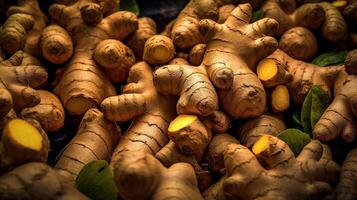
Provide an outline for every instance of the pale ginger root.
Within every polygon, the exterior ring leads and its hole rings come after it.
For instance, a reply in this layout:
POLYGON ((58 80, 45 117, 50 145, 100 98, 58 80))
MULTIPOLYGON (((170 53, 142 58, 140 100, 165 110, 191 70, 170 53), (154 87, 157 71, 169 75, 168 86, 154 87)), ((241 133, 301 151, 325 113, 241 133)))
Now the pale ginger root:
POLYGON ((205 53, 206 48, 206 44, 198 44, 191 48, 189 55, 188 56, 189 61, 191 64, 192 65, 198 66, 199 65, 202 63, 203 57, 205 53))
POLYGON ((38 121, 43 129, 50 132, 58 130, 64 126, 65 112, 61 102, 58 98, 57 96, 50 92, 45 90, 39 90, 37 91, 40 96, 41 101, 38 105, 31 107, 22 109, 20 113, 21 118, 26 119, 33 119, 38 121))
POLYGON ((281 84, 285 84, 292 81, 293 80, 293 76, 288 72, 288 67, 285 63, 277 62, 273 59, 266 58, 266 59, 261 60, 258 64, 256 70, 258 78, 262 81, 264 87, 269 88, 273 88, 281 84))
POLYGON ((40 86, 47 81, 47 73, 45 69, 39 66, 40 64, 38 60, 31 56, 21 51, 18 51, 11 57, 7 60, 0 62, 0 75, 1 73, 0 82, 0 117, 5 116, 12 108, 16 110, 26 107, 36 106, 40 102, 40 96, 37 91, 33 89, 40 86))
POLYGON ((307 3, 297 7, 295 0, 268 0, 263 4, 262 8, 261 8, 263 12, 265 17, 273 18, 278 21, 279 25, 278 31, 276 36, 280 36, 286 31, 292 28, 297 26, 301 26, 313 30, 319 28, 325 20, 325 12, 321 4, 315 3, 307 3))
POLYGON ((174 56, 175 54, 175 46, 172 41, 171 38, 161 35, 155 35, 151 37, 145 42, 145 43, 143 55, 143 60, 150 64, 154 66, 159 65, 167 64, 174 56))
POLYGON ((287 86, 283 85, 278 85, 273 89, 271 93, 271 97, 270 101, 271 107, 274 113, 280 113, 284 112, 289 108, 290 104, 290 96, 289 91, 287 86))
POLYGON ((287 128, 283 120, 278 117, 274 115, 268 114, 264 114, 248 121, 241 126, 240 127, 237 133, 238 136, 242 145, 247 146, 249 149, 263 134, 267 134, 271 135, 276 136, 281 132, 287 128))
POLYGON ((347 155, 344 162, 343 163, 341 169, 341 173, 339 182, 336 187, 332 195, 327 198, 327 200, 353 200, 357 198, 357 149, 352 149, 347 155))
POLYGON ((157 29, 155 21, 148 17, 142 17, 138 19, 138 28, 135 33, 131 36, 130 37, 126 43, 134 52, 137 60, 142 60, 144 51, 144 46, 147 40, 151 37, 157 34, 157 29))
POLYGON ((200 29, 202 34, 209 38, 207 44, 206 52, 201 66, 205 66, 211 81, 216 86, 220 102, 224 111, 235 118, 248 118, 261 115, 264 112, 266 104, 266 95, 262 84, 255 73, 253 72, 257 61, 265 57, 274 51, 278 45, 276 40, 272 37, 264 35, 273 35, 279 24, 275 20, 268 18, 264 18, 251 24, 249 23, 252 13, 252 7, 248 4, 242 4, 235 8, 224 24, 219 24, 211 20, 206 19, 200 21, 200 29))
POLYGON ((97 109, 91 109, 86 112, 83 118, 79 127, 79 129, 75 136, 67 145, 60 154, 54 167, 55 168, 61 171, 64 176, 69 177, 71 181, 74 181, 83 167, 88 163, 94 160, 105 160, 109 161, 113 150, 119 139, 120 135, 120 129, 115 123, 105 119, 104 115, 97 109))
POLYGON ((207 190, 203 195, 207 200, 214 199, 239 199, 243 200, 247 199, 289 199, 293 200, 308 199, 322 199, 332 191, 331 187, 338 178, 339 172, 339 167, 331 158, 331 154, 327 146, 322 144, 315 140, 306 145, 297 158, 284 142, 275 137, 268 135, 263 135, 253 146, 254 155, 248 148, 238 144, 229 144, 224 153, 224 163, 227 171, 225 176, 217 183, 207 190), (258 159, 262 164, 258 163, 258 159), (256 189, 259 185, 259 190, 256 189))
POLYGON ((59 26, 55 24, 52 24, 43 29, 39 41, 39 47, 44 58, 52 63, 57 64, 62 64, 68 61, 71 57, 73 53, 73 46, 72 39, 66 30, 59 26))
POLYGON ((198 188, 194 170, 190 164, 184 163, 177 163, 168 168, 166 168, 154 157, 144 151, 132 151, 124 154, 120 154, 117 161, 114 164, 113 168, 115 180, 119 194, 126 200, 145 200, 149 199, 156 200, 172 199, 185 200, 203 200, 198 188))
POLYGON ((94 0, 80 0, 73 4, 69 5, 52 4, 49 9, 49 13, 56 23, 64 27, 72 37, 74 45, 74 54, 63 72, 63 74, 54 90, 55 94, 59 96, 64 105, 65 109, 71 114, 78 115, 82 115, 89 109, 97 106, 106 97, 115 95, 115 89, 111 84, 109 80, 102 72, 98 65, 93 59, 94 50, 101 41, 109 39, 123 40, 137 29, 137 19, 134 13, 123 11, 117 12, 106 17, 96 24, 93 24, 93 19, 100 19, 102 15, 105 15, 112 12, 118 2, 114 0, 106 1, 100 1, 99 9, 94 0))
POLYGON ((39 5, 38 0, 17 0, 18 6, 11 6, 7 11, 8 20, 6 21, 0 34, 0 42, 7 53, 11 55, 17 51, 22 50, 34 56, 39 57, 41 56, 41 52, 39 49, 39 39, 42 31, 45 27, 48 20, 45 14, 41 10, 39 5), (33 22, 30 22, 29 18, 32 18, 33 22))
POLYGON ((46 162, 47 160, 49 149, 49 141, 47 136, 45 132, 41 130, 36 124, 31 124, 28 122, 21 119, 15 119, 17 118, 11 120, 6 123, 4 128, 2 131, 0 147, 1 157, 0 161, 1 169, 8 168, 29 162, 46 162))
POLYGON ((239 145, 239 141, 229 134, 224 133, 222 134, 218 134, 214 136, 213 137, 207 149, 206 156, 205 154, 205 159, 208 164, 210 170, 214 172, 221 172, 225 168, 224 163, 224 158, 223 154, 228 145, 234 143, 239 145))
POLYGON ((32 162, 20 166, 9 172, 0 177, 0 199, 5 200, 35 199, 41 200, 52 199, 60 199, 64 200, 69 199, 84 200, 88 200, 88 198, 80 192, 54 169, 43 163, 32 162))
POLYGON ((166 145, 169 141, 167 134, 167 129, 170 123, 175 116, 175 99, 169 96, 165 96, 158 93, 153 84, 153 75, 151 67, 146 62, 139 62, 131 67, 127 81, 127 85, 122 88, 122 94, 118 96, 109 97, 104 100, 101 105, 101 109, 107 119, 114 121, 127 121, 131 119, 134 119, 130 127, 121 138, 114 151, 111 161, 111 165, 117 161, 120 154, 125 154, 129 151, 141 150, 154 155, 156 153, 166 145))
POLYGON ((130 67, 135 64, 136 60, 135 56, 132 50, 120 41, 111 39, 107 39, 99 42, 94 52, 93 56, 96 62, 98 62, 106 71, 107 75, 111 81, 117 83, 126 80, 127 78, 130 67))
MULTIPOLYGON (((345 68, 342 66, 338 66, 320 67, 316 65, 312 64, 306 63, 302 61, 294 59, 289 56, 284 52, 278 49, 271 55, 265 59, 272 59, 278 65, 282 64, 287 66, 288 72, 293 76, 293 80, 287 84, 288 88, 289 88, 290 96, 295 104, 302 105, 303 101, 310 89, 314 85, 319 85, 323 89, 331 96, 334 83, 339 74, 345 68)), ((264 63, 264 60, 260 61, 264 63)))
POLYGON ((331 42, 338 42, 342 40, 345 36, 347 33, 347 26, 345 21, 342 15, 339 10, 330 3, 326 2, 323 2, 319 3, 323 8, 325 12, 325 20, 323 24, 322 25, 322 33, 327 40, 331 42))
POLYGON ((344 141, 348 142, 352 142, 356 138, 357 128, 356 124, 357 104, 357 77, 354 75, 349 75, 345 72, 341 72, 336 81, 334 87, 334 98, 332 102, 318 121, 313 128, 313 132, 314 138, 324 142, 330 141, 341 135, 344 141))
POLYGON ((181 11, 174 22, 171 29, 171 37, 175 45, 176 46, 181 49, 190 49, 195 45, 203 42, 204 38, 201 34, 199 30, 199 21, 202 19, 207 19, 218 20, 218 8, 221 6, 232 2, 232 0, 190 0, 186 6, 181 11))
POLYGON ((224 5, 220 7, 219 6, 218 13, 218 18, 217 23, 220 23, 221 24, 225 22, 230 15, 230 13, 234 10, 236 6, 233 4, 227 4, 225 5, 224 5))
POLYGON ((313 33, 309 30, 303 27, 294 27, 285 32, 281 37, 279 43, 279 49, 283 50, 285 52, 290 56, 296 59, 301 60, 308 61, 316 56, 318 52, 318 44, 316 38, 313 33))

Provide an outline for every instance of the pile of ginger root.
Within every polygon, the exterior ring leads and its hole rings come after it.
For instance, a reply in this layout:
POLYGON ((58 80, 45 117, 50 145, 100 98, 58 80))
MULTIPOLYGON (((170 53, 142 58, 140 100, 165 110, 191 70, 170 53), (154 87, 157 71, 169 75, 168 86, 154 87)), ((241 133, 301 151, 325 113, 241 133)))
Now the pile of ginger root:
POLYGON ((6 19, 0 26, 0 199, 90 199, 85 191, 81 191, 76 182, 82 169, 92 161, 101 160, 108 162, 112 180, 115 184, 118 199, 133 200, 165 199, 192 200, 267 200, 271 199, 294 200, 306 199, 357 200, 357 35, 356 22, 357 4, 356 0, 314 1, 292 0, 189 0, 172 21, 161 28, 153 18, 121 9, 122 0, 56 0, 48 6, 43 6, 39 0, 16 0, 6 11, 6 19), (309 93, 317 86, 329 99, 323 111, 309 113, 312 125, 311 131, 307 132, 309 139, 296 154, 295 147, 300 141, 292 136, 287 142, 280 134, 293 128, 303 130, 300 113, 310 97, 310 111, 322 105, 309 93), (320 66, 314 60, 324 53, 331 53, 328 62, 337 58, 332 55, 341 51, 345 54, 343 61, 320 66))

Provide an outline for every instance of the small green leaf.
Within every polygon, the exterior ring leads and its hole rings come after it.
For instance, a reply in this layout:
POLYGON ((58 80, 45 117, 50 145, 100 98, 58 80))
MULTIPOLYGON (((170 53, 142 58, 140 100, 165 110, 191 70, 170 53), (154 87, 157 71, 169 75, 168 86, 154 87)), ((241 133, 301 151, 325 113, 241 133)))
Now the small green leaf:
POLYGON ((327 93, 319 86, 313 85, 315 86, 312 86, 303 103, 301 113, 301 121, 303 128, 304 132, 308 133, 312 136, 312 130, 315 125, 322 115, 324 111, 327 107, 329 103, 329 97, 327 93))
POLYGON ((97 160, 89 163, 83 167, 78 176, 75 183, 78 190, 90 198, 94 200, 117 200, 117 191, 113 176, 106 160, 97 160))
POLYGON ((264 16, 264 12, 260 9, 256 11, 255 11, 252 16, 251 20, 251 24, 253 22, 255 22, 263 18, 264 16))
POLYGON ((140 14, 140 10, 136 0, 120 0, 120 4, 118 10, 123 10, 132 12, 138 16, 140 14))
POLYGON ((348 51, 339 51, 341 52, 333 53, 325 53, 321 54, 312 61, 312 65, 313 64, 321 66, 325 66, 341 64, 344 62, 348 53, 348 51))
POLYGON ((293 152, 296 157, 301 151, 304 147, 306 145, 310 142, 310 136, 307 134, 297 129, 287 129, 283 131, 278 135, 278 138, 285 142, 290 148, 293 152))

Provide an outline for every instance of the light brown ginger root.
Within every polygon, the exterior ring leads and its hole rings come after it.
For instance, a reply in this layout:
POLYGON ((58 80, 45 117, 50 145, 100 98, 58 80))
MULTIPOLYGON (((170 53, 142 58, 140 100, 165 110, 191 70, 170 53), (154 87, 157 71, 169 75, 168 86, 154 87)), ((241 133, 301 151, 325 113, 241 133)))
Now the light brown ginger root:
POLYGON ((45 69, 39 66, 40 64, 38 60, 24 52, 18 51, 11 57, 7 60, 0 62, 0 117, 5 116, 12 108, 16 110, 26 107, 36 106, 40 101, 40 96, 37 91, 33 89, 40 86, 47 81, 47 73, 45 69))
POLYGON ((150 64, 154 66, 166 64, 174 57, 175 53, 175 46, 170 38, 166 36, 160 35, 155 35, 151 37, 145 42, 143 57, 143 60, 150 64))
POLYGON ((217 23, 220 23, 221 24, 225 22, 230 15, 230 13, 234 10, 236 6, 233 4, 227 4, 225 5, 224 5, 220 7, 219 6, 218 13, 218 18, 217 23))
POLYGON ((163 200, 167 199, 188 200, 203 200, 198 188, 195 173, 192 166, 186 163, 177 163, 168 168, 164 167, 156 158, 144 151, 132 151, 124 154, 120 154, 117 161, 114 164, 114 177, 119 194, 126 200, 163 200))
POLYGON ((227 131, 227 129, 229 129, 231 125, 231 119, 225 112, 217 110, 218 111, 214 111, 211 115, 204 117, 202 117, 202 121, 208 129, 210 129, 215 133, 223 133, 227 131))
POLYGON ((200 21, 200 29, 204 36, 208 38, 206 52, 203 59, 202 66, 206 68, 211 81, 216 86, 220 102, 224 111, 235 118, 248 118, 258 116, 264 112, 266 104, 266 95, 263 86, 255 73, 253 72, 257 61, 265 57, 274 51, 278 45, 276 40, 272 37, 264 35, 273 35, 279 24, 275 20, 268 18, 264 18, 251 24, 249 23, 252 13, 252 7, 248 4, 242 4, 235 8, 224 24, 219 24, 211 20, 206 19, 200 21))
POLYGON ((104 69, 105 67, 106 74, 112 82, 117 83, 126 80, 130 67, 136 63, 136 59, 134 54, 132 50, 120 41, 111 39, 107 39, 99 42, 94 52, 93 56, 96 62, 98 62, 104 69))
POLYGON ((306 145, 301 153, 295 158, 294 154, 289 148, 287 144, 275 137, 268 135, 263 135, 253 146, 254 155, 247 147, 237 144, 229 144, 224 153, 224 163, 227 171, 225 176, 219 182, 212 186, 203 194, 204 198, 208 200, 215 199, 239 199, 243 200, 254 199, 258 200, 275 199, 289 199, 293 200, 308 199, 322 199, 332 191, 331 187, 338 178, 339 172, 339 167, 331 158, 331 154, 327 146, 322 144, 315 140, 306 145), (259 190, 256 189, 259 185, 259 190))
POLYGON ((41 53, 44 58, 52 63, 57 64, 62 64, 68 61, 71 57, 73 53, 73 46, 72 39, 66 30, 59 26, 55 24, 52 24, 43 29, 39 41, 39 47, 41 51, 41 53))
POLYGON ((283 50, 285 52, 290 56, 296 59, 301 60, 308 61, 315 57, 317 55, 318 51, 318 44, 316 38, 313 33, 309 30, 303 27, 295 27, 291 29, 290 29, 283 34, 280 39, 279 44, 279 49, 283 50))
POLYGON ((3 26, 3 28, 0 32, 0 42, 7 53, 11 55, 17 51, 22 50, 34 56, 39 57, 41 56, 41 52, 39 49, 39 39, 42 31, 45 27, 48 20, 45 14, 41 10, 39 5, 38 0, 18 0, 17 3, 18 6, 11 6, 7 11, 8 19, 3 26))
POLYGON ((292 81, 293 80, 293 76, 288 72, 288 66, 284 63, 278 63, 273 59, 266 58, 266 59, 261 60, 258 64, 256 70, 258 78, 261 80, 265 88, 273 88, 281 84, 285 84, 292 81))
POLYGON ((101 105, 101 109, 107 119, 114 121, 118 121, 122 122, 134 119, 130 127, 121 138, 115 149, 111 160, 111 164, 117 162, 120 154, 125 154, 130 151, 142 150, 153 155, 165 146, 169 141, 167 134, 167 129, 170 123, 175 116, 175 98, 169 96, 165 96, 158 93, 153 84, 153 75, 151 67, 146 62, 139 62, 131 67, 127 81, 127 85, 122 88, 122 94, 117 96, 109 97, 104 100, 101 105))
MULTIPOLYGON (((80 0, 73 4, 69 5, 52 4, 49 9, 49 13, 53 20, 66 29, 73 39, 74 47, 74 54, 66 67, 60 80, 54 90, 55 94, 59 96, 64 105, 65 109, 71 114, 78 115, 82 115, 90 108, 96 107, 106 97, 115 95, 115 89, 107 78, 102 72, 98 65, 93 58, 94 50, 101 41, 108 39, 123 40, 137 29, 137 19, 134 13, 123 11, 117 12, 106 17, 106 14, 111 13, 115 8, 118 2, 114 0, 106 1, 100 1, 98 5, 95 0, 80 0)), ((108 55, 105 53, 102 55, 108 55)))
POLYGON ((0 199, 5 200, 35 199, 60 199, 64 200, 69 199, 84 200, 88 200, 88 198, 80 192, 54 169, 43 163, 31 162, 20 166, 9 172, 0 177, 0 199))
POLYGON ((338 42, 342 40, 345 36, 347 33, 347 25, 342 15, 339 10, 330 3, 328 2, 323 2, 319 3, 323 8, 325 12, 325 20, 323 24, 322 25, 322 33, 323 35, 328 41, 333 42, 338 42))
POLYGON ((289 108, 290 104, 290 96, 288 88, 286 85, 278 85, 271 91, 271 95, 270 100, 271 107, 274 113, 280 113, 284 112, 289 108))
POLYGON ((249 148, 253 146, 253 145, 263 134, 267 134, 271 135, 276 136, 281 132, 286 129, 286 126, 283 120, 278 117, 274 115, 268 114, 264 114, 248 121, 241 126, 236 134, 239 138, 241 144, 249 148))
POLYGON ((60 154, 54 167, 62 172, 60 173, 71 178, 72 181, 74 181, 81 170, 85 165, 91 161, 96 160, 105 160, 109 161, 113 150, 119 139, 120 135, 120 129, 115 123, 105 119, 104 115, 97 109, 91 109, 87 111, 82 120, 77 133, 74 138, 70 141, 60 154))
POLYGON ((41 101, 38 105, 31 107, 22 109, 20 113, 21 118, 26 119, 32 119, 36 120, 40 123, 42 128, 47 132, 51 132, 56 131, 63 127, 64 126, 65 112, 61 102, 58 98, 57 96, 50 92, 45 90, 39 90, 37 91, 40 96, 41 101))
POLYGON ((349 75, 345 72, 341 72, 336 81, 334 87, 334 98, 332 102, 326 110, 319 120, 315 125, 312 132, 315 138, 321 141, 325 142, 333 140, 340 135, 341 135, 344 141, 348 142, 352 142, 356 138, 357 128, 356 124, 357 104, 357 77, 354 75, 349 75))
POLYGON ((198 66, 201 64, 205 53, 206 48, 206 44, 198 44, 193 47, 192 48, 189 53, 188 58, 191 65, 198 66))
POLYGON ((357 149, 352 149, 347 155, 344 162, 343 163, 341 169, 341 173, 339 182, 336 187, 332 195, 325 199, 330 200, 353 200, 357 198, 357 149))
POLYGON ((137 60, 141 61, 143 57, 144 47, 145 44, 148 39, 153 36, 157 34, 157 29, 155 21, 148 17, 142 17, 138 19, 138 28, 134 34, 128 39, 126 43, 134 52, 137 60))
POLYGON ((172 26, 171 33, 171 37, 175 45, 176 46, 181 49, 190 49, 195 45, 203 42, 204 38, 201 34, 199 30, 199 21, 202 19, 207 19, 218 20, 218 8, 225 4, 232 3, 232 0, 190 0, 184 8, 179 14, 172 26))
POLYGON ((0 147, 1 157, 0 161, 1 165, 1 170, 8 169, 14 166, 29 162, 46 162, 47 160, 49 149, 49 141, 46 133, 41 130, 37 130, 37 125, 33 125, 28 122, 21 119, 12 119, 6 123, 4 128, 2 131, 0 147))
POLYGON ((222 133, 224 134, 218 134, 214 135, 207 149, 206 156, 205 154, 205 159, 208 164, 210 170, 214 172, 222 172, 225 167, 224 164, 224 158, 223 154, 228 145, 234 143, 239 145, 239 141, 232 136, 226 133, 222 133))
MULTIPOLYGON (((287 84, 290 92, 290 96, 296 105, 302 105, 305 97, 313 85, 317 85, 324 89, 331 97, 334 82, 339 74, 344 68, 343 66, 338 66, 320 67, 316 65, 312 64, 306 63, 302 61, 294 59, 289 56, 284 52, 278 49, 271 55, 266 58, 267 59, 272 59, 278 65, 286 65, 289 73, 293 76, 293 80, 287 84)), ((260 62, 265 62, 264 60, 260 62)))
POLYGON ((295 0, 268 0, 263 4, 262 8, 261 8, 263 12, 265 17, 273 18, 278 21, 279 25, 278 31, 276 36, 280 36, 286 31, 292 28, 297 26, 301 26, 313 30, 319 28, 325 20, 325 13, 323 8, 321 4, 315 3, 307 3, 297 7, 295 0))

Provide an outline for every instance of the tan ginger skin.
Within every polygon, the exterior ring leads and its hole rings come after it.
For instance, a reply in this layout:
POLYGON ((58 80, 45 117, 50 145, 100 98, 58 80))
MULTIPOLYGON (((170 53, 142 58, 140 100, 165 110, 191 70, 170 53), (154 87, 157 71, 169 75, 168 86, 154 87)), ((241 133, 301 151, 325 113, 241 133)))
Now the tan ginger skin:
POLYGON ((36 105, 40 103, 40 96, 38 92, 32 88, 38 87, 45 83, 47 79, 47 73, 45 69, 39 66, 41 64, 37 59, 22 51, 18 51, 11 57, 7 60, 0 62, 0 75, 1 73, 0 82, 0 117, 5 116, 12 108, 16 110, 27 107, 31 107, 36 105))
POLYGON ((276 199, 276 198, 297 200, 304 199, 322 199, 331 192, 333 184, 337 181, 339 173, 339 167, 331 158, 331 153, 327 146, 315 140, 306 145, 297 158, 284 142, 273 136, 265 135, 254 144, 252 153, 247 147, 235 143, 229 144, 223 153, 224 157, 224 163, 227 171, 224 177, 218 182, 205 191, 203 195, 206 200, 247 199, 276 199), (259 190, 256 190, 257 186, 259 186, 259 190))
POLYGON ((9 172, 0 177, 0 199, 4 200, 37 199, 57 199, 68 200, 72 199, 81 200, 90 200, 85 195, 80 192, 70 183, 55 170, 47 165, 43 163, 34 162, 30 162, 20 166, 9 172), (27 188, 25 189, 18 189, 20 188, 27 188))
MULTIPOLYGON (((115 95, 115 90, 106 76, 104 75, 93 57, 94 50, 101 41, 109 39, 123 40, 137 29, 137 17, 132 13, 124 11, 117 12, 108 16, 106 15, 112 12, 118 2, 114 1, 97 2, 101 4, 100 5, 91 0, 80 0, 73 4, 69 5, 52 4, 49 9, 49 12, 54 21, 66 28, 73 40, 74 44, 74 54, 65 69, 61 78, 54 91, 61 99, 67 111, 71 114, 80 115, 85 113, 89 108, 96 107, 106 97, 115 95), (102 18, 103 14, 106 17, 102 18)), ((110 50, 109 52, 102 54, 103 55, 111 54, 110 50)))
POLYGON ((73 182, 83 167, 91 161, 96 160, 105 160, 109 161, 113 150, 119 139, 120 135, 120 129, 115 123, 110 121, 105 118, 103 114, 97 109, 91 109, 86 112, 83 118, 79 127, 79 129, 75 136, 66 146, 59 155, 56 164, 54 168, 59 170, 61 174, 65 176, 70 178, 73 182))

